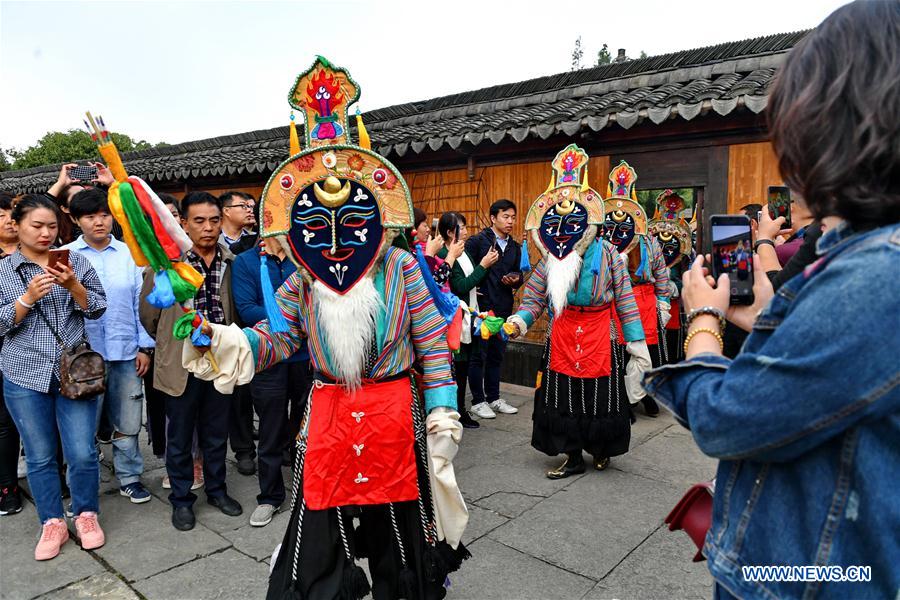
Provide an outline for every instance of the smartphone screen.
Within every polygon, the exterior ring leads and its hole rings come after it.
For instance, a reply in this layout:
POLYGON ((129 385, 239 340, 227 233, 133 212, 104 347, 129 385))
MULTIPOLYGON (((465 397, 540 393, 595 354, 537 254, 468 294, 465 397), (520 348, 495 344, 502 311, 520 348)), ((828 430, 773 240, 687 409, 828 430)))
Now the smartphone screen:
POLYGON ((96 166, 88 165, 83 166, 79 166, 68 168, 69 175, 72 180, 89 182, 95 180, 98 175, 98 170, 96 166))
POLYGON ((711 217, 712 261, 712 275, 717 280, 722 273, 727 274, 729 278, 731 304, 753 304, 753 258, 750 220, 747 216, 715 215, 711 217))
POLYGON ((769 213, 771 218, 775 219, 779 217, 785 217, 785 222, 783 227, 787 229, 792 227, 791 222, 791 198, 790 189, 785 186, 769 186, 767 189, 767 200, 769 213))
POLYGON ((437 233, 439 219, 437 218, 433 218, 431 224, 431 229, 430 231, 431 237, 436 237, 437 233))

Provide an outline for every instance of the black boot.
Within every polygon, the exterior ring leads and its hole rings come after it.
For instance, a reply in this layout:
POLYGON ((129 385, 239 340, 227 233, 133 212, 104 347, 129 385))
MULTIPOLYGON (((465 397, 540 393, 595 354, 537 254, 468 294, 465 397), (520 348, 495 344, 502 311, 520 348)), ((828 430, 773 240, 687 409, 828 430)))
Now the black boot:
POLYGON ((586 469, 585 462, 580 452, 568 454, 566 461, 556 469, 547 472, 546 476, 550 479, 562 479, 574 475, 584 473, 586 469))
POLYGON ((658 405, 653 398, 649 396, 645 396, 641 401, 641 403, 647 416, 652 417, 658 417, 660 410, 658 405))

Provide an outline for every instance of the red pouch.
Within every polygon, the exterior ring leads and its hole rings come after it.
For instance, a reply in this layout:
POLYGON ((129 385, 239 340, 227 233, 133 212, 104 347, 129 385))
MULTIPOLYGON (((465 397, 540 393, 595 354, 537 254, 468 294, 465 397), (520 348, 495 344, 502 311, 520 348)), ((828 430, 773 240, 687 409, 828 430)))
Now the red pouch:
POLYGON ((572 377, 583 378, 595 378, 609 376, 611 372, 610 319, 611 305, 607 304, 599 307, 566 307, 560 315, 554 316, 551 333, 550 369, 572 377))
POLYGON ((711 525, 712 515, 713 494, 714 486, 713 482, 700 482, 691 487, 665 519, 665 523, 669 525, 671 531, 682 529, 687 533, 698 549, 693 561, 697 562, 705 560, 702 551, 707 533, 711 525))
POLYGON ((381 504, 418 499, 417 474, 414 450, 414 435, 411 409, 412 395, 410 378, 404 377, 393 381, 365 384, 352 392, 339 385, 316 385, 311 396, 312 403, 303 478, 303 493, 308 508, 318 510, 339 506, 381 504))

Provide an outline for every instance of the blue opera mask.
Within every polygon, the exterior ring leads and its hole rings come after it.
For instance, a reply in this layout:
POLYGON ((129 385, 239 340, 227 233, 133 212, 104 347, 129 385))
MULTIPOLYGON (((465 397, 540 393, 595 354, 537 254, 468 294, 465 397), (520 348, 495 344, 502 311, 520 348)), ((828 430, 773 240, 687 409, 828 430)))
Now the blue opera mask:
POLYGON ((353 287, 370 269, 379 251, 384 235, 380 212, 374 193, 357 181, 330 176, 323 182, 314 183, 301 190, 291 209, 291 226, 289 240, 296 256, 313 277, 337 293, 343 294, 353 287))
POLYGON ((539 230, 539 236, 541 241, 549 254, 559 259, 563 259, 570 253, 581 238, 588 224, 588 211, 578 203, 571 202, 561 203, 553 206, 547 210, 541 219, 539 230))
POLYGON ((604 229, 604 235, 609 242, 616 246, 619 252, 623 253, 628 251, 635 237, 635 222, 633 217, 627 212, 620 210, 613 210, 606 214, 604 229))
POLYGON ((656 236, 661 248, 663 256, 666 266, 671 268, 677 264, 681 257, 681 243, 678 237, 669 231, 659 231, 656 236))

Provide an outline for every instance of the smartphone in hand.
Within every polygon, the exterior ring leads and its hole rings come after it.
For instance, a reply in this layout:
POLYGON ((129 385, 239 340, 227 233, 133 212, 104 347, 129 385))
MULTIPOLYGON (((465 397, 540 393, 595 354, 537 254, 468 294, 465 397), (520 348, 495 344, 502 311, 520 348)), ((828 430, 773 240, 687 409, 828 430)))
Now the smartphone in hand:
POLYGON ((790 189, 786 186, 769 186, 767 189, 767 202, 769 214, 773 220, 779 217, 784 217, 785 221, 782 227, 786 229, 792 229, 791 216, 791 194, 790 189))
POLYGON ((91 182, 97 179, 98 175, 98 167, 91 165, 81 165, 68 168, 68 175, 72 180, 80 182, 91 182))
POLYGON ((51 249, 49 252, 48 268, 56 268, 61 265, 69 267, 69 249, 51 249))
POLYGON ((711 220, 711 229, 712 249, 711 253, 712 275, 716 281, 723 273, 728 275, 730 290, 730 305, 750 305, 754 302, 753 289, 754 276, 753 267, 753 257, 750 221, 745 215, 712 215, 711 220))

